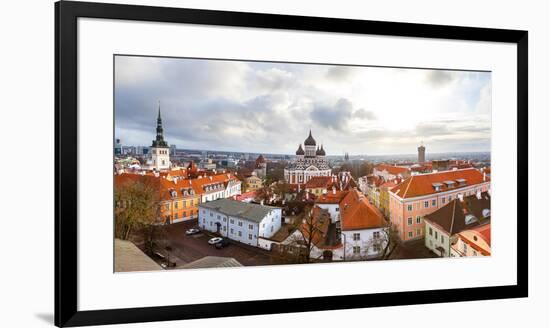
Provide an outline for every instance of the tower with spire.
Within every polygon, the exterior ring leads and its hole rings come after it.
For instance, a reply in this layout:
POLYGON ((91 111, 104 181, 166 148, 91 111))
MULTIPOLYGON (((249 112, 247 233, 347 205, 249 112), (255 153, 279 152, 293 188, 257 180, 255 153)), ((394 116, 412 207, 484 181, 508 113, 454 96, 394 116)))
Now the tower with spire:
POLYGON ((164 140, 161 113, 160 100, 158 106, 158 111, 156 131, 156 138, 152 141, 152 145, 150 148, 150 158, 148 161, 148 165, 150 169, 158 171, 165 170, 169 169, 171 164, 170 161, 169 147, 168 143, 164 140))
POLYGON ((422 140, 421 143, 417 150, 418 150, 418 163, 421 164, 425 163, 425 151, 426 149, 424 145, 422 140))

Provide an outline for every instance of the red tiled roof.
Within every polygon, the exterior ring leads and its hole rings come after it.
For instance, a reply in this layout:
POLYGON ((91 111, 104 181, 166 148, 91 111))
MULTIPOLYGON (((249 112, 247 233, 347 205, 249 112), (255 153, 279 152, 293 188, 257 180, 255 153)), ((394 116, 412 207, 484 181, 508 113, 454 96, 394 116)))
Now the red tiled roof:
POLYGON ((352 230, 376 228, 382 227, 386 225, 382 214, 375 206, 371 204, 363 194, 354 189, 349 192, 340 202, 341 224, 342 230, 352 230))
MULTIPOLYGON (((476 185, 484 182, 483 179, 483 174, 474 168, 468 168, 468 169, 448 171, 439 172, 435 173, 414 175, 406 179, 401 183, 390 190, 402 198, 408 198, 432 194, 436 193, 433 183, 441 183, 440 192, 451 190, 468 186, 476 185), (448 188, 444 181, 455 181, 454 188, 448 188), (456 181, 458 179, 465 179, 465 184, 461 187, 456 181)), ((485 182, 491 180, 487 177, 485 182)))
POLYGON ((157 177, 149 175, 131 174, 125 174, 127 173, 115 176, 115 186, 130 182, 131 181, 136 182, 141 180, 150 184, 159 190, 161 200, 167 200, 173 198, 170 193, 171 189, 177 192, 177 197, 183 197, 181 190, 184 189, 188 190, 193 189, 195 196, 205 193, 204 187, 210 184, 223 184, 224 189, 229 181, 240 181, 232 174, 219 174, 193 179, 167 179, 164 177, 157 177))
POLYGON ((318 197, 315 201, 315 203, 328 204, 339 204, 341 200, 345 197, 348 192, 349 191, 338 191, 332 192, 334 191, 328 191, 327 194, 322 195, 318 197))
POLYGON ((383 171, 385 170, 389 173, 393 175, 396 175, 406 173, 410 170, 409 169, 405 167, 394 166, 385 164, 380 164, 375 167, 378 171, 383 171))
POLYGON ((472 230, 479 234, 482 239, 490 246, 491 244, 491 224, 486 224, 481 226, 480 226, 473 229, 472 230))
POLYGON ((332 178, 333 177, 328 176, 321 176, 317 177, 312 177, 306 184, 306 188, 329 188, 327 187, 331 184, 332 178))

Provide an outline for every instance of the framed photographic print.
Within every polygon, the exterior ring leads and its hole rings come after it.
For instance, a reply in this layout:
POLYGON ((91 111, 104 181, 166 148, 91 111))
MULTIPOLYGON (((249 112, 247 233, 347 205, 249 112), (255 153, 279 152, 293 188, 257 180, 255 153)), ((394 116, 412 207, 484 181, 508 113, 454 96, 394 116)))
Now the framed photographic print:
POLYGON ((56 281, 55 322, 58 327, 152 321, 527 297, 527 31, 173 8, 62 1, 56 4, 56 281))

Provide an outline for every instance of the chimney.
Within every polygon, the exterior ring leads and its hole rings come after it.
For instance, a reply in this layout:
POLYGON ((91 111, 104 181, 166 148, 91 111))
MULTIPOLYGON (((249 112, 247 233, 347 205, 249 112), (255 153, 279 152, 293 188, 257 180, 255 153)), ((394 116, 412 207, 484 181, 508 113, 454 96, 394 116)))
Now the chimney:
POLYGON ((486 179, 486 172, 483 172, 483 180, 485 183, 486 179))
POLYGON ((335 195, 336 193, 336 188, 334 185, 332 188, 332 194, 335 195))
POLYGON ((461 203, 462 202, 465 201, 463 199, 463 195, 464 194, 460 193, 459 192, 458 197, 461 203))
POLYGON ((214 180, 213 179, 212 176, 209 176, 210 181, 214 180))
POLYGON ((173 179, 174 184, 176 184, 177 186, 178 179, 179 178, 175 177, 173 179))
POLYGON ((476 196, 479 201, 481 198, 481 190, 479 190, 476 192, 476 196))

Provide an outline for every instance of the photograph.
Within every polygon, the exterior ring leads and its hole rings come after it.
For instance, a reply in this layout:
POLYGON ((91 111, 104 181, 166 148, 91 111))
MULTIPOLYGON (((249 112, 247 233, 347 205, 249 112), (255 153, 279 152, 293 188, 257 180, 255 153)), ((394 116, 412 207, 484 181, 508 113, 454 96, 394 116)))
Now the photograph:
POLYGON ((369 66, 341 63, 310 63, 211 58, 192 58, 115 54, 113 58, 114 131, 113 150, 113 272, 130 272, 297 264, 309 264, 398 260, 454 261, 459 257, 491 257, 491 154, 492 72, 485 70, 462 70, 450 68, 369 66))

